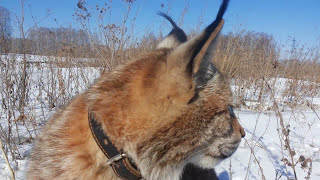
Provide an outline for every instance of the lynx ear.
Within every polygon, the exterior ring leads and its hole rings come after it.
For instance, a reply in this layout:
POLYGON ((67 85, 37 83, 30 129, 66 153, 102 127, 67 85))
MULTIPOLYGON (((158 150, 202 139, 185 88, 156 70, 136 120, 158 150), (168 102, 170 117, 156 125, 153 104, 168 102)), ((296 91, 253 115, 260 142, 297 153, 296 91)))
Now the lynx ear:
POLYGON ((219 33, 221 30, 224 22, 225 21, 221 20, 218 25, 215 29, 211 34, 201 49, 195 56, 193 61, 192 63, 192 59, 187 66, 187 71, 192 74, 195 84, 196 88, 202 88, 214 75, 217 71, 216 67, 214 66, 212 62, 213 54, 217 41, 219 33))
POLYGON ((161 12, 158 12, 158 14, 166 19, 172 24, 173 28, 169 34, 157 45, 157 49, 166 48, 173 49, 179 46, 179 45, 187 40, 187 37, 184 31, 178 27, 174 21, 173 21, 171 17, 161 12))
POLYGON ((216 67, 211 63, 214 48, 218 38, 217 39, 218 35, 222 28, 224 22, 222 17, 227 7, 229 0, 224 0, 220 8, 215 21, 210 24, 200 35, 196 36, 185 43, 176 48, 172 53, 172 66, 176 66, 176 70, 180 67, 185 68, 180 70, 187 72, 187 76, 189 76, 193 80, 195 88, 200 88, 204 86, 214 75, 217 71, 216 67))

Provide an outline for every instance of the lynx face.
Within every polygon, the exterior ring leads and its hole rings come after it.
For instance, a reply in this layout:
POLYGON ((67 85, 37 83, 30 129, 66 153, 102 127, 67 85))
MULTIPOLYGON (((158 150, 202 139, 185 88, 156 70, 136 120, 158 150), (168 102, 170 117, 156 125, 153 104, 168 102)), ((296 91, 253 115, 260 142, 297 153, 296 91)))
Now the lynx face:
POLYGON ((108 159, 97 144, 88 124, 88 113, 94 113, 96 122, 101 126, 102 133, 106 134, 117 149, 126 154, 137 167, 144 179, 153 180, 179 180, 185 167, 198 167, 211 169, 222 160, 230 156, 236 151, 241 139, 245 134, 233 111, 232 104, 232 95, 228 79, 224 77, 214 65, 212 61, 216 39, 223 25, 222 17, 228 4, 228 0, 224 0, 221 6, 215 21, 208 26, 200 35, 188 40, 185 34, 170 17, 164 14, 159 14, 171 22, 173 29, 167 37, 158 45, 158 49, 142 56, 119 68, 114 71, 104 75, 85 93, 77 97, 63 110, 59 112, 46 124, 40 137, 36 143, 31 156, 26 179, 119 179, 111 166, 106 163, 108 159))
POLYGON ((242 137, 244 137, 245 133, 243 129, 238 122, 234 114, 232 105, 228 105, 226 110, 222 110, 216 113, 214 117, 208 117, 208 119, 212 121, 207 128, 208 134, 208 140, 204 143, 204 147, 199 150, 193 157, 191 160, 191 163, 200 167, 205 168, 212 168, 224 159, 229 157, 236 151, 238 147, 242 137))
POLYGON ((167 50, 163 58, 156 66, 159 71, 154 71, 154 77, 148 80, 154 87, 143 93, 145 95, 150 94, 147 101, 148 107, 153 112, 155 116, 149 119, 143 124, 148 124, 148 122, 154 122, 148 130, 149 133, 141 140, 136 142, 136 156, 142 172, 148 175, 151 179, 164 171, 172 170, 171 174, 165 178, 176 176, 175 173, 179 174, 186 164, 191 163, 199 167, 206 168, 213 168, 217 163, 230 156, 235 152, 239 145, 241 138, 245 136, 244 130, 239 123, 234 113, 232 103, 232 95, 229 82, 211 62, 217 37, 223 25, 222 15, 228 1, 224 1, 220 9, 216 20, 205 29, 203 33, 187 41, 180 40, 181 34, 184 34, 182 30, 177 27, 170 17, 161 14, 171 22, 174 28, 168 36, 162 41, 158 47, 162 50, 166 48, 167 42, 167 50), (153 109, 150 105, 159 104, 153 109), (156 164, 157 168, 154 166, 150 167, 149 164, 156 164))
POLYGON ((232 102, 232 95, 231 91, 228 87, 229 82, 218 74, 216 74, 214 78, 209 81, 207 85, 203 88, 203 92, 199 94, 199 99, 201 99, 203 106, 201 109, 208 109, 208 112, 202 112, 208 116, 202 118, 210 122, 209 123, 206 130, 203 131, 208 133, 203 135, 208 137, 204 143, 204 147, 202 147, 196 155, 192 158, 191 162, 195 165, 205 168, 211 168, 224 159, 231 156, 237 149, 241 140, 241 138, 245 136, 244 130, 239 123, 234 113, 232 102))
MULTIPOLYGON (((185 106, 181 105, 181 110, 175 110, 179 112, 173 117, 169 117, 175 120, 160 127, 155 132, 147 136, 144 141, 140 142, 137 147, 138 159, 141 159, 141 164, 157 164, 159 168, 145 166, 151 178, 155 174, 162 174, 160 169, 165 167, 171 164, 170 169, 177 169, 176 172, 182 172, 178 169, 183 169, 186 164, 190 163, 202 168, 211 169, 224 159, 232 155, 238 147, 241 140, 245 133, 238 121, 233 111, 232 102, 232 94, 229 87, 229 83, 220 73, 216 72, 215 76, 207 82, 207 84, 199 91, 196 99, 193 94, 184 100, 185 106), (192 99, 192 102, 187 100, 192 99)), ((173 177, 174 172, 163 179, 173 177)))

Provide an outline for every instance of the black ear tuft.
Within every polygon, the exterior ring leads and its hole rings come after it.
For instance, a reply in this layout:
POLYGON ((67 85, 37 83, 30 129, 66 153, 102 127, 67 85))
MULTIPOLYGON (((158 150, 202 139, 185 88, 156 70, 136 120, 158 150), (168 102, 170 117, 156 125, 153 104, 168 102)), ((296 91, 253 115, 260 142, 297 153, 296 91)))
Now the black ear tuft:
POLYGON ((173 27, 173 28, 169 34, 158 44, 158 48, 174 48, 182 43, 187 41, 187 37, 184 31, 180 28, 177 25, 172 19, 171 17, 166 14, 162 12, 158 12, 157 14, 163 17, 169 21, 173 27))
POLYGON ((187 42, 186 50, 185 48, 184 52, 188 55, 185 57, 190 58, 187 64, 186 69, 187 74, 192 77, 193 85, 195 92, 194 96, 190 99, 189 104, 197 100, 200 92, 215 75, 219 72, 212 62, 213 56, 214 51, 217 43, 218 36, 223 26, 224 22, 222 18, 225 12, 229 2, 229 0, 223 0, 215 20, 199 35, 187 42))
MULTIPOLYGON (((219 74, 219 70, 216 68, 212 62, 214 56, 213 55, 217 42, 218 36, 223 26, 224 22, 222 18, 225 12, 229 2, 229 0, 223 0, 215 20, 203 31, 198 35, 190 39, 186 42, 178 46, 176 46, 171 53, 170 59, 171 69, 175 70, 177 74, 181 74, 186 80, 187 83, 190 83, 191 90, 194 91, 194 96, 189 100, 189 104, 196 101, 200 95, 200 91, 208 84, 213 77, 219 74)), ((176 28, 177 32, 179 29, 172 19, 166 15, 160 12, 160 15, 166 18, 173 26, 173 31, 165 38, 168 40, 173 37, 177 37, 174 39, 179 39, 175 30, 176 28)), ((211 81, 214 83, 217 81, 211 81)), ((185 35, 183 31, 181 30, 183 33, 185 35)))
POLYGON ((162 12, 158 12, 157 14, 163 17, 169 21, 172 25, 173 27, 172 31, 168 34, 168 36, 172 35, 173 36, 181 43, 183 43, 183 42, 187 41, 187 37, 185 33, 182 29, 177 26, 177 24, 173 21, 171 17, 166 14, 162 12))
MULTIPOLYGON (((192 54, 190 62, 188 64, 187 70, 191 75, 193 69, 195 57, 196 57, 207 42, 212 34, 215 33, 216 30, 219 30, 218 31, 217 35, 219 33, 222 27, 221 24, 223 24, 223 20, 222 18, 228 6, 229 2, 229 0, 223 0, 223 1, 220 7, 217 15, 215 20, 204 30, 203 35, 202 37, 194 48, 193 54, 192 54)), ((213 48, 209 46, 208 50, 212 50, 213 48)), ((216 39, 215 37, 214 40, 216 39)))

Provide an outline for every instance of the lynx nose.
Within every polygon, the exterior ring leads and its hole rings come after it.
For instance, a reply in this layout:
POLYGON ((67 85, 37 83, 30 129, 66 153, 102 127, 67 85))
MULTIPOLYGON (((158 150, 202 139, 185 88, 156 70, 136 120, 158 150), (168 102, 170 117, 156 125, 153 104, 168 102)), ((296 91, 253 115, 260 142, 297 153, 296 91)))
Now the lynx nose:
POLYGON ((245 137, 245 133, 244 129, 240 124, 236 118, 233 120, 233 124, 234 132, 239 136, 241 136, 241 138, 245 137))
POLYGON ((244 129, 240 124, 240 130, 241 138, 244 138, 246 133, 245 133, 244 129))

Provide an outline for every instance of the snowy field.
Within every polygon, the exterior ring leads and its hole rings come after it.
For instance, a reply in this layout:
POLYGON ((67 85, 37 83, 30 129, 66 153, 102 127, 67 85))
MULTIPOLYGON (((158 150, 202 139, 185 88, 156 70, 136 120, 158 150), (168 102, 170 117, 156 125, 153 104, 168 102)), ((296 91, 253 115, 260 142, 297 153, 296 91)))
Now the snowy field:
MULTIPOLYGON (((283 93, 288 90, 291 79, 278 78, 268 81, 272 86, 272 93, 262 94, 262 101, 258 102, 256 93, 252 88, 245 89, 244 104, 239 107, 236 112, 240 122, 245 129, 246 135, 235 154, 221 163, 216 168, 217 174, 221 180, 264 179, 294 179, 294 168, 298 179, 320 179, 320 95, 319 84, 303 81, 298 83, 315 87, 319 89, 313 93, 303 88, 296 88, 298 93, 288 96, 283 93), (285 146, 287 139, 290 147, 285 146), (276 104, 278 111, 274 110, 276 104), (281 127, 286 127, 286 131, 281 127)), ((28 82, 29 88, 28 103, 25 111, 27 118, 26 122, 15 121, 10 124, 7 119, 11 119, 7 113, 19 110, 13 108, 9 111, 8 104, 0 106, 0 112, 1 138, 5 138, 9 130, 8 126, 12 126, 12 132, 16 146, 14 152, 10 153, 8 147, 5 148, 11 165, 16 174, 16 179, 24 179, 24 172, 29 154, 32 147, 32 141, 29 137, 35 137, 39 132, 41 127, 57 108, 66 103, 75 95, 84 91, 99 75, 99 69, 84 67, 64 67, 54 68, 46 63, 43 57, 30 56, 29 59, 39 58, 42 63, 30 65, 28 72, 31 77, 28 82), (16 156, 13 162, 12 153, 16 156)), ((4 70, 12 62, 12 57, 1 56, 1 73, 0 80, 2 85, 6 84, 1 90, 0 97, 4 104, 7 96, 19 92, 19 87, 13 84, 12 91, 7 92, 4 87, 10 87, 5 82, 4 78, 14 81, 15 78, 19 78, 17 67, 9 71, 4 70)), ((0 154, 0 179, 10 179, 10 172, 4 158, 3 154, 0 154)), ((232 87, 236 95, 239 88, 233 80, 232 87)), ((21 62, 21 56, 13 57, 17 62, 21 62)), ((18 111, 16 115, 18 119, 18 111)))
MULTIPOLYGON (((235 180, 248 179, 263 179, 263 175, 267 179, 287 179, 287 175, 290 179, 294 179, 294 175, 292 169, 289 167, 284 165, 284 157, 288 159, 290 158, 288 151, 282 148, 278 130, 280 127, 278 118, 275 113, 263 112, 255 112, 243 110, 239 110, 237 114, 246 132, 246 136, 242 141, 238 149, 233 156, 220 164, 216 169, 221 179, 231 179, 235 180)), ((294 157, 295 162, 297 162, 296 169, 298 179, 304 179, 308 176, 309 166, 302 168, 302 163, 298 162, 299 156, 312 159, 312 172, 309 178, 315 180, 320 179, 320 173, 319 169, 320 165, 320 119, 313 111, 303 110, 296 112, 287 110, 282 112, 281 112, 287 123, 290 124, 290 136, 291 145, 295 151, 296 155, 294 157)), ((317 111, 318 115, 320 111, 317 111)))

